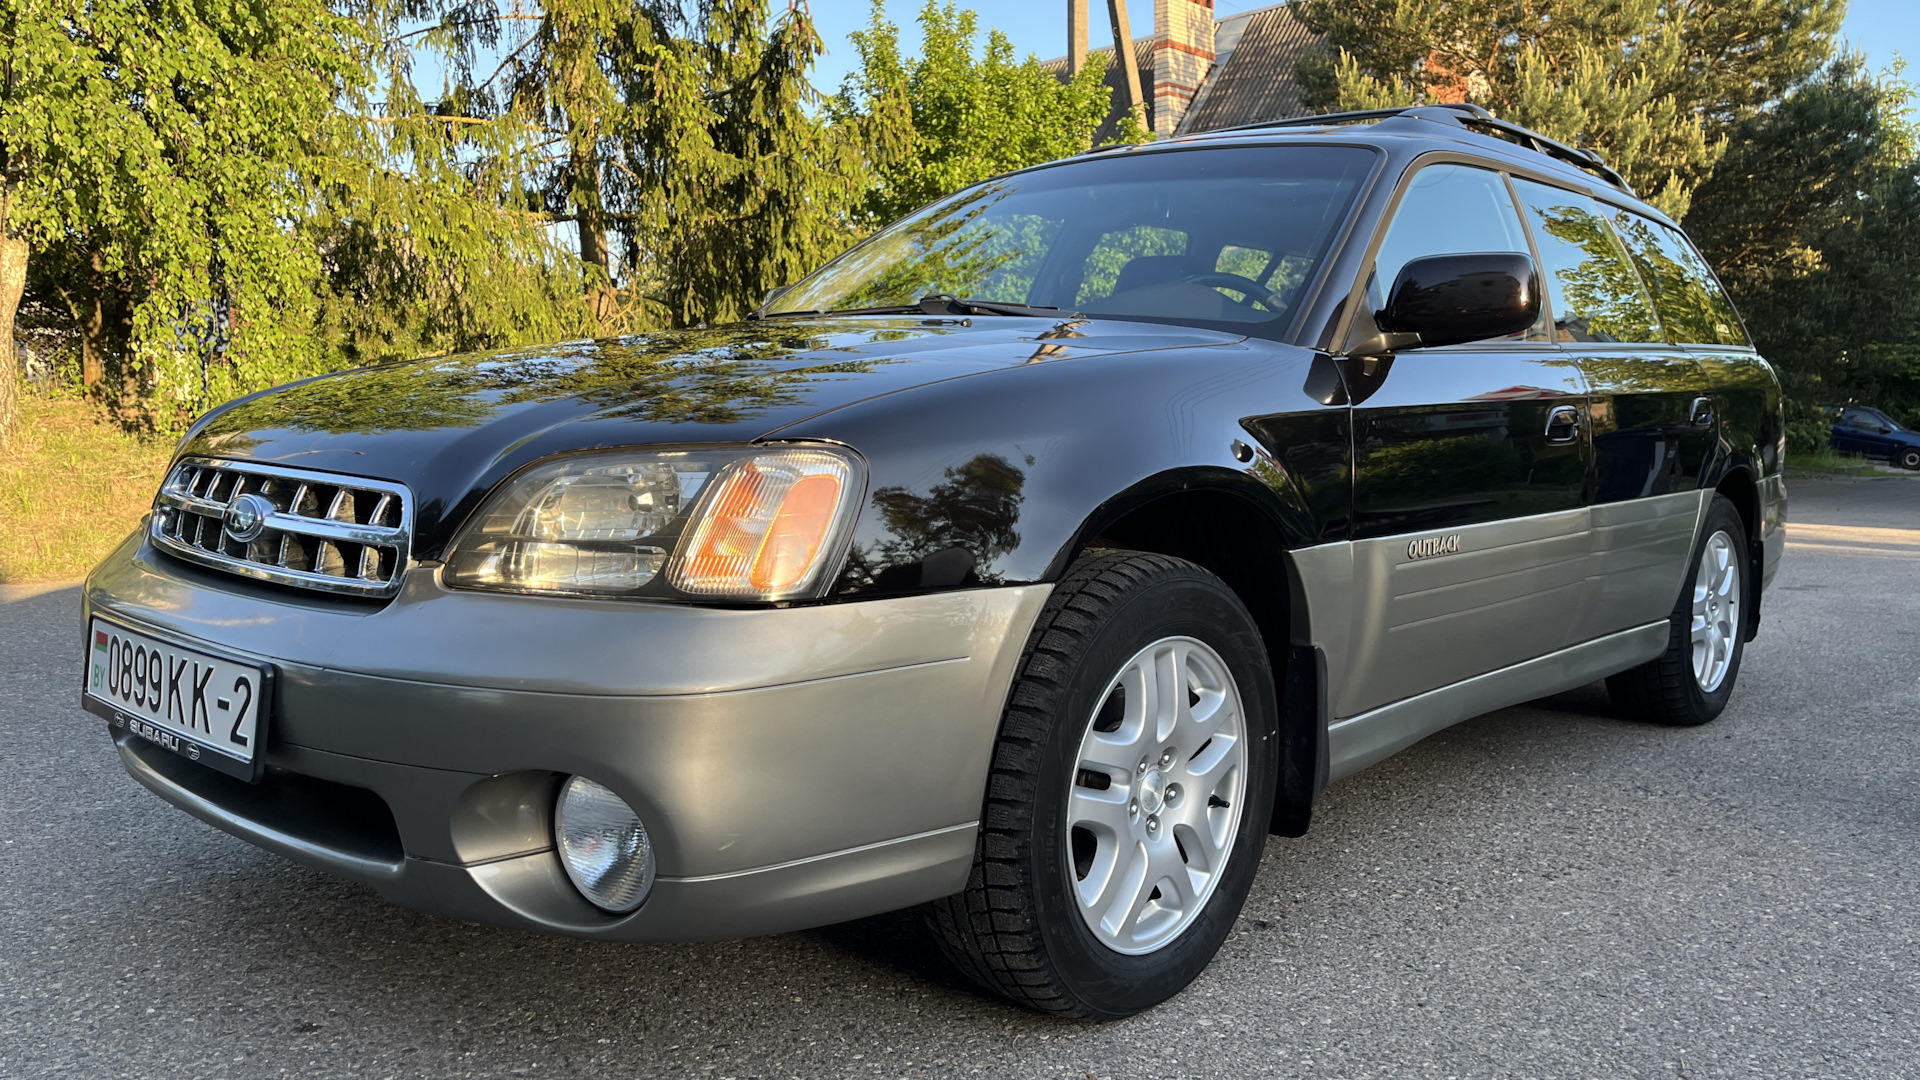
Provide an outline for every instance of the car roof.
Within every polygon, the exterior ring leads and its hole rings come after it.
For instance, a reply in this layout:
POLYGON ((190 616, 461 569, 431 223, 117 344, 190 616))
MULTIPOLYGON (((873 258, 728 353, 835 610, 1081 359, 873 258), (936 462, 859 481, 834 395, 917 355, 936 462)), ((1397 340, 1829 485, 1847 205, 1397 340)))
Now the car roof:
POLYGON ((1046 168, 1114 153, 1163 153, 1194 149, 1248 145, 1369 145, 1383 150, 1400 168, 1434 151, 1451 151, 1547 178, 1679 228, 1668 216, 1640 199, 1626 182, 1593 151, 1569 146, 1523 128, 1497 120, 1483 110, 1469 106, 1431 106, 1332 114, 1173 137, 1144 144, 1110 145, 1036 168, 1046 168))

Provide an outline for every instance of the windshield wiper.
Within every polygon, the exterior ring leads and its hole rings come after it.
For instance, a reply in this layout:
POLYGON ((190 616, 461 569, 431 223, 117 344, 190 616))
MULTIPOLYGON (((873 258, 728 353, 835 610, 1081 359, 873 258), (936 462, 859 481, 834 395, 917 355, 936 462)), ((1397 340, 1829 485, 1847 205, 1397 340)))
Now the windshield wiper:
POLYGON ((833 309, 823 312, 771 312, 768 317, 791 315, 821 314, 830 315, 894 315, 921 314, 941 316, 971 315, 1026 316, 1050 318, 1065 317, 1078 317, 1077 313, 1063 313, 1060 308, 959 298, 943 293, 925 295, 915 304, 892 305, 847 309, 833 309))
POLYGON ((950 294, 932 294, 921 298, 919 305, 920 309, 930 314, 1025 316, 1052 318, 1064 316, 1077 319, 1079 313, 1063 313, 1059 307, 1030 305, 955 297, 950 294))
POLYGON ((909 305, 897 305, 847 309, 830 309, 816 314, 833 315, 860 315, 925 314, 924 310, 918 303, 909 305))

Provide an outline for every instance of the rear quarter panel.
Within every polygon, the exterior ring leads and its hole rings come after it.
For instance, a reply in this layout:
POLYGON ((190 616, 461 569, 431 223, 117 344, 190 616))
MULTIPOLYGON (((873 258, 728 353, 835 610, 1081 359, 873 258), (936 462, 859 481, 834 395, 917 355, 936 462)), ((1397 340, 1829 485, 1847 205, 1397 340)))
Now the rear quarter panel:
POLYGON ((1785 439, 1783 393, 1776 373, 1764 358, 1752 349, 1696 347, 1692 350, 1708 375, 1718 414, 1718 445, 1706 479, 1706 487, 1716 487, 1737 472, 1744 471, 1753 481, 1758 500, 1756 534, 1749 538, 1762 548, 1762 587, 1774 579, 1785 547, 1786 491, 1784 476, 1785 439))

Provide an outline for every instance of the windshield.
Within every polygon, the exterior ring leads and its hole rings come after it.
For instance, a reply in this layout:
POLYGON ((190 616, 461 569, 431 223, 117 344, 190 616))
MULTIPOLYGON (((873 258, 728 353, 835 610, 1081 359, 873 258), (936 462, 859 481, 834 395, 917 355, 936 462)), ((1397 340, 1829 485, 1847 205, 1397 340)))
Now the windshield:
POLYGON ((827 312, 914 305, 930 294, 1115 317, 1193 323, 1261 324, 1284 318, 1303 293, 1376 157, 1372 151, 1354 147, 1273 146, 1200 149, 1097 157, 991 180, 908 216, 814 273, 771 303, 767 314, 827 312))

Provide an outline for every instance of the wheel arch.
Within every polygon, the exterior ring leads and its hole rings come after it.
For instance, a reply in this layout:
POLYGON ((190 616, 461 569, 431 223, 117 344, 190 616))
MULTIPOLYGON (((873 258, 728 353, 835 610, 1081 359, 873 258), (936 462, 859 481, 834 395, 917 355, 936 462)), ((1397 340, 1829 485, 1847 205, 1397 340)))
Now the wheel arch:
POLYGON ((1745 640, 1753 640, 1760 626, 1765 564, 1765 551, 1762 530, 1763 517, 1758 483, 1752 469, 1745 463, 1733 464, 1723 472, 1713 490, 1713 494, 1726 496, 1741 517, 1745 533, 1747 572, 1745 576, 1746 609, 1747 613, 1743 635, 1745 640))
POLYGON ((1325 660, 1317 648, 1305 643, 1309 615, 1303 590, 1285 550, 1299 543, 1290 516, 1270 488, 1236 471, 1204 468, 1163 473, 1110 498, 1090 515, 1050 568, 1053 577, 1088 549, 1115 548, 1156 552, 1195 563, 1221 579, 1248 607, 1265 645, 1280 711, 1280 761, 1271 830, 1290 837, 1305 834, 1314 801, 1327 782, 1328 764, 1325 660))

